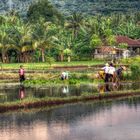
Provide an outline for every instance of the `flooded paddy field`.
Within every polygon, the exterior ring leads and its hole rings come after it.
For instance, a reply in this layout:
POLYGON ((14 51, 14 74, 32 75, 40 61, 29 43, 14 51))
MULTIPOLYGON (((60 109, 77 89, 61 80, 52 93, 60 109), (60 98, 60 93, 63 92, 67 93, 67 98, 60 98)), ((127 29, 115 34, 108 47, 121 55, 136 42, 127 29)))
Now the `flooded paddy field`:
POLYGON ((140 134, 139 132, 140 128, 140 97, 134 97, 120 100, 115 100, 111 102, 93 102, 73 104, 50 109, 30 110, 25 110, 21 112, 8 112, 0 115, 0 139, 5 140, 21 140, 30 139, 39 140, 37 139, 44 140, 85 140, 139 140, 140 134))
MULTIPOLYGON (((67 104, 62 106, 33 109, 24 109, 20 111, 12 111, 4 113, 0 113, 0 139, 7 140, 23 140, 27 139, 42 140, 80 140, 139 140, 140 134, 139 132, 140 128, 140 97, 132 97, 116 100, 108 101, 86 102, 71 104, 67 104)), ((22 100, 30 98, 37 98, 41 99, 49 97, 57 97, 61 98, 77 96, 78 97, 86 93, 97 94, 109 94, 113 91, 126 91, 130 90, 136 91, 140 89, 140 82, 130 83, 126 83, 114 84, 110 83, 106 84, 96 84, 66 85, 61 85, 33 87, 25 87, 16 83, 5 83, 1 84, 0 89, 0 103, 2 104, 8 102, 22 101, 22 100)))
POLYGON ((64 97, 79 96, 83 95, 86 93, 90 93, 91 95, 98 94, 108 94, 113 91, 117 91, 138 90, 140 89, 140 83, 139 82, 135 83, 126 83, 114 84, 110 83, 106 84, 95 84, 97 85, 91 84, 72 85, 53 85, 55 86, 50 85, 37 87, 24 87, 24 85, 20 85, 17 83, 11 83, 5 84, 7 83, 1 84, 0 89, 0 103, 8 102, 12 102, 18 100, 28 98, 36 98, 55 97, 59 97, 63 98, 64 97))

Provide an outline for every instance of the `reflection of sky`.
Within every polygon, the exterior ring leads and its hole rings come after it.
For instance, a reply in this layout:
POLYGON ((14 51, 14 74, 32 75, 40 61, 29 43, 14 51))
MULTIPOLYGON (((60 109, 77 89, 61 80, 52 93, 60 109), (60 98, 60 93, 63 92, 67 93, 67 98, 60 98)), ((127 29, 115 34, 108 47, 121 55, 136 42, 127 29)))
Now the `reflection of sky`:
MULTIPOLYGON (((71 118, 71 121, 64 121, 61 119, 57 120, 56 121, 58 113, 60 115, 66 114, 60 111, 66 111, 66 109, 72 109, 68 111, 70 112, 74 111, 75 106, 68 108, 67 106, 57 109, 58 111, 57 113, 53 113, 56 110, 52 110, 52 114, 52 115, 56 115, 56 119, 55 117, 50 117, 53 119, 48 121, 48 116, 46 111, 43 115, 38 113, 37 114, 32 113, 32 116, 30 113, 26 116, 26 120, 22 115, 17 119, 15 115, 14 117, 14 113, 9 114, 10 118, 10 123, 8 124, 6 120, 3 118, 5 121, 1 122, 0 125, 0 139, 3 140, 139 140, 140 136, 140 132, 139 134, 140 128, 140 104, 139 106, 138 104, 136 109, 135 106, 131 105, 131 107, 126 104, 122 104, 124 103, 118 105, 114 104, 111 106, 104 106, 104 108, 95 111, 93 106, 93 110, 89 112, 89 106, 86 104, 82 105, 86 107, 83 109, 81 105, 81 108, 83 115, 82 113, 73 120, 73 118, 71 118), (24 120, 22 124, 18 122, 19 120, 20 122, 19 118, 24 120), (30 118, 29 121, 28 120, 27 122, 28 118, 30 118), (86 114, 85 116, 85 112, 86 110, 86 114)), ((68 113, 70 114, 62 116, 67 118, 73 117, 73 114, 68 113)), ((5 116, 1 114, 0 116, 2 121, 2 117, 4 117, 5 116)))

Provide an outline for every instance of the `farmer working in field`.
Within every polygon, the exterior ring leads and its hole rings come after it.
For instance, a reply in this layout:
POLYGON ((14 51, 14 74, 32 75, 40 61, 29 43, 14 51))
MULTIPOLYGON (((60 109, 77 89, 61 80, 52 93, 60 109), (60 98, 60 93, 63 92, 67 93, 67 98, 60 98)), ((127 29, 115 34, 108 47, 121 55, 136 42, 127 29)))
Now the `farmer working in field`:
POLYGON ((116 71, 116 73, 118 80, 122 80, 123 76, 122 74, 124 74, 122 72, 127 69, 126 68, 125 66, 120 66, 116 71))
POLYGON ((113 63, 110 63, 108 74, 109 74, 109 82, 116 82, 114 81, 115 75, 115 66, 114 68, 113 63))
POLYGON ((62 72, 61 75, 61 80, 65 80, 68 79, 68 72, 62 72))
POLYGON ((19 74, 19 78, 21 84, 24 80, 25 82, 25 72, 22 65, 20 65, 19 74))
POLYGON ((101 69, 104 70, 104 80, 105 82, 109 82, 109 72, 108 74, 109 70, 109 64, 107 62, 104 67, 101 69))

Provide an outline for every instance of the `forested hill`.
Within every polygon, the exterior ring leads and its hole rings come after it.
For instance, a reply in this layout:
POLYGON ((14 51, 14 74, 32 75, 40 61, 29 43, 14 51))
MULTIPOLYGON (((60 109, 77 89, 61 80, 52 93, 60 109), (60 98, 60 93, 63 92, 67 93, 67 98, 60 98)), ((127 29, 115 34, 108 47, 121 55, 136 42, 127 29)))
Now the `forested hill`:
POLYGON ((109 14, 113 12, 124 12, 122 13, 131 12, 136 12, 140 10, 140 0, 52 0, 55 5, 61 9, 64 13, 68 13, 72 11, 85 13, 88 14, 92 14, 92 15, 100 13, 103 14, 109 14))
MULTIPOLYGON (((75 11, 76 13, 77 11, 79 12, 87 14, 92 14, 92 15, 100 13, 103 14, 109 14, 115 12, 124 12, 122 13, 131 12, 136 12, 140 10, 140 0, 50 0, 61 12, 67 15, 68 14, 75 11)), ((4 13, 12 9, 16 9, 16 10, 21 12, 19 13, 25 14, 28 8, 33 2, 38 1, 36 0, 0 0, 0 13, 4 13)))

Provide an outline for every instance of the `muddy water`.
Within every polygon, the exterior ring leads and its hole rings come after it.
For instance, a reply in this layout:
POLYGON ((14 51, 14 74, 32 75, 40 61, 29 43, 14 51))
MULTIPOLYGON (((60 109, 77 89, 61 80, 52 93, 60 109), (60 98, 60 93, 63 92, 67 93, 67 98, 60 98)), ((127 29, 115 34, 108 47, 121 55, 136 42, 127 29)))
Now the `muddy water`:
POLYGON ((90 93, 94 94, 97 93, 103 93, 105 94, 111 92, 109 91, 114 91, 131 90, 135 90, 140 89, 140 83, 126 83, 114 84, 110 83, 112 84, 102 84, 96 85, 92 84, 80 85, 71 85, 51 86, 46 86, 38 88, 25 88, 27 87, 11 84, 7 85, 1 85, 0 88, 0 103, 6 102, 9 101, 14 101, 26 98, 36 98, 53 97, 60 97, 75 96, 79 96, 87 92, 90 93))
POLYGON ((120 101, 116 101, 109 103, 105 103, 101 102, 95 103, 92 102, 88 103, 83 103, 71 105, 65 105, 65 106, 48 110, 49 109, 39 110, 26 110, 23 112, 15 112, 3 114, 0 114, 0 139, 3 140, 139 140, 140 138, 140 98, 136 97, 138 98, 124 99, 120 101))

